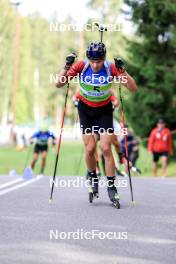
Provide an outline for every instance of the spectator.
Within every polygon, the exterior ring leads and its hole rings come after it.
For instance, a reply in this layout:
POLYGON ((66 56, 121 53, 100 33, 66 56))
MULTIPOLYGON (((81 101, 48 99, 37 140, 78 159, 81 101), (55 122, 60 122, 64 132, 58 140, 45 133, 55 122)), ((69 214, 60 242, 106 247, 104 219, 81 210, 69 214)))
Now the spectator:
POLYGON ((165 127, 166 125, 164 120, 163 119, 159 119, 157 123, 157 127, 152 130, 149 137, 148 144, 148 150, 150 154, 153 154, 153 170, 154 176, 157 176, 158 163, 160 156, 162 160, 162 176, 165 177, 166 177, 167 173, 167 164, 168 154, 173 155, 173 151, 172 138, 170 129, 169 129, 165 127))
MULTIPOLYGON (((139 142, 135 136, 134 136, 132 132, 128 130, 127 138, 128 154, 129 159, 134 167, 136 164, 136 162, 139 156, 139 142)), ((123 155, 126 156, 125 140, 124 136, 123 139, 121 141, 121 146, 123 155)), ((129 128, 127 127, 129 126, 125 125, 126 128, 129 128)))

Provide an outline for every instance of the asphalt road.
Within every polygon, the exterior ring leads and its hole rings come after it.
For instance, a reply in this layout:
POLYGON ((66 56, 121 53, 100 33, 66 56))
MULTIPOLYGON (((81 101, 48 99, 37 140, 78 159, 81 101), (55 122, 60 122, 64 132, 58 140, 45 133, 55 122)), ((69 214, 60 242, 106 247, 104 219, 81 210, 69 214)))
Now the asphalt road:
POLYGON ((121 209, 119 210, 112 207, 108 199, 105 187, 100 189, 100 198, 90 205, 88 201, 87 189, 84 187, 73 187, 73 181, 77 179, 74 177, 60 177, 59 179, 66 182, 68 186, 66 187, 55 188, 52 204, 48 203, 50 188, 49 177, 46 176, 27 181, 20 180, 17 176, 0 175, 0 264, 72 264, 76 263, 85 264, 162 264, 176 264, 176 179, 133 178, 134 195, 136 203, 134 207, 130 204, 130 194, 129 187, 122 187, 122 181, 120 181, 121 186, 119 190, 121 197, 121 209), (112 234, 116 237, 109 237, 108 234, 112 234), (12 181, 12 185, 7 184, 12 181), (68 182, 70 181, 70 188, 68 182))

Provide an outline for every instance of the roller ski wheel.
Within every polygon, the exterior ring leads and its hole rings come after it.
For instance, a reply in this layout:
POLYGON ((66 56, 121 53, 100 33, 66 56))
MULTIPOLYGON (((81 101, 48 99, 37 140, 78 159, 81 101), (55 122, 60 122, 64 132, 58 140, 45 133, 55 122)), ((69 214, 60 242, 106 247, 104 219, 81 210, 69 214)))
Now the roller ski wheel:
POLYGON ((119 200, 116 200, 112 202, 112 204, 116 209, 120 209, 120 204, 119 200))
POLYGON ((99 198, 99 193, 97 192, 95 193, 93 193, 93 195, 95 198, 99 198))
POLYGON ((99 193, 97 192, 93 192, 93 188, 91 187, 89 187, 89 202, 92 203, 94 198, 99 198, 99 193))
POLYGON ((89 192, 89 202, 92 203, 93 203, 93 200, 94 196, 92 192, 89 192))
POLYGON ((92 203, 94 198, 93 191, 93 189, 90 185, 88 189, 89 197, 89 202, 92 203))

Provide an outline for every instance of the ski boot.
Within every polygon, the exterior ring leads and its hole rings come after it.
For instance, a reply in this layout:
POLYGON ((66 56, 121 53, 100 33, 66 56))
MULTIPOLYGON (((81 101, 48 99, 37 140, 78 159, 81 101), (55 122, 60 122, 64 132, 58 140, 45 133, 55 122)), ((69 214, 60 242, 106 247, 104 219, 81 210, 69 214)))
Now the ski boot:
POLYGON ((134 166, 131 167, 132 172, 137 172, 135 173, 141 174, 142 173, 140 169, 134 166))
POLYGON ((120 198, 118 194, 116 186, 114 185, 115 179, 115 177, 107 177, 108 181, 108 187, 107 189, 110 200, 111 201, 113 206, 115 206, 115 208, 120 209, 120 201, 119 203, 120 198))
POLYGON ((89 186, 88 190, 89 194, 89 202, 92 203, 94 198, 98 198, 99 197, 98 188, 98 178, 96 174, 96 172, 92 171, 94 172, 88 172, 87 177, 88 175, 89 182, 89 186))

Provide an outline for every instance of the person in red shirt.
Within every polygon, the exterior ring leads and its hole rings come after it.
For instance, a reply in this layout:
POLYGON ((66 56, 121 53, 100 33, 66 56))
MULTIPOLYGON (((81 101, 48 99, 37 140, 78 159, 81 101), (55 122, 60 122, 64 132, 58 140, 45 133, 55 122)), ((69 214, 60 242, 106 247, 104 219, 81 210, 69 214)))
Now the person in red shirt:
POLYGON ((167 161, 169 153, 171 155, 173 155, 173 151, 172 138, 170 129, 166 128, 165 125, 166 125, 163 119, 159 119, 161 120, 158 120, 157 127, 152 130, 149 137, 148 144, 148 150, 151 155, 153 152, 153 170, 154 176, 157 176, 157 171, 159 158, 161 157, 162 159, 162 176, 165 177, 166 177, 167 161))

